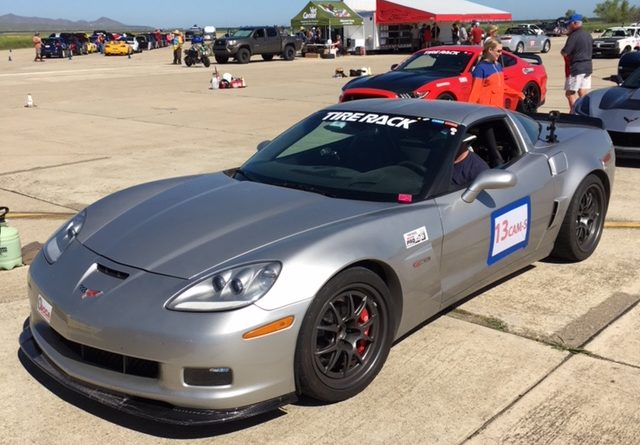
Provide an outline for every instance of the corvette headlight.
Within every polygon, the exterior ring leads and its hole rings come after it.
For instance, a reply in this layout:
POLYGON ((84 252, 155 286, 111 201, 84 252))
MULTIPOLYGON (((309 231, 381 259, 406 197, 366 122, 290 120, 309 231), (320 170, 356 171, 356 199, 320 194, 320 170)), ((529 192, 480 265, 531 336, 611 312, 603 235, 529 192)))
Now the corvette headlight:
POLYGON ((278 262, 265 262, 245 265, 221 271, 202 279, 179 293, 168 301, 166 307, 171 310, 186 311, 222 311, 240 308, 251 304, 266 294, 278 278, 282 265, 278 262))
POLYGON ((86 210, 82 210, 62 226, 45 244, 43 248, 43 252, 47 261, 51 264, 55 263, 66 249, 76 237, 82 228, 86 219, 86 210))

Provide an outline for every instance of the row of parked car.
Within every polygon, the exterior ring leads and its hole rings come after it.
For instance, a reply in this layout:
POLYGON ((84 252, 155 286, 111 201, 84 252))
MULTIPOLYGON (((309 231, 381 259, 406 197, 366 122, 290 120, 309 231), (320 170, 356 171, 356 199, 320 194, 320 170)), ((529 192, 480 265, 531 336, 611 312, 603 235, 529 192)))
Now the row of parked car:
MULTIPOLYGON (((624 26, 607 28, 600 36, 594 39, 593 44, 593 57, 619 57, 627 53, 640 46, 640 25, 633 24, 628 26, 624 26)), ((542 28, 532 24, 525 24, 514 27, 510 27, 499 37, 503 47, 514 53, 535 52, 547 53, 551 48, 551 41, 548 34, 545 33, 542 28)))
POLYGON ((125 33, 115 33, 98 30, 91 34, 78 32, 74 33, 53 33, 42 40, 42 56, 48 58, 60 58, 88 54, 99 51, 107 55, 125 55, 143 51, 149 48, 168 46, 167 33, 159 31, 135 34, 125 33))

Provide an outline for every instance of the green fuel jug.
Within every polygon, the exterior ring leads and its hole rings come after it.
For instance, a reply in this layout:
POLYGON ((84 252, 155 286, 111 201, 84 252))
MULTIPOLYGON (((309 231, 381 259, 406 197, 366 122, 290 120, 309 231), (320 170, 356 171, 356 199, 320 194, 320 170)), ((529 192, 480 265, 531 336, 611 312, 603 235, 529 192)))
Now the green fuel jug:
POLYGON ((5 220, 5 216, 9 211, 8 207, 0 207, 0 269, 5 269, 9 270, 15 267, 22 265, 21 245, 18 230, 8 225, 5 220))

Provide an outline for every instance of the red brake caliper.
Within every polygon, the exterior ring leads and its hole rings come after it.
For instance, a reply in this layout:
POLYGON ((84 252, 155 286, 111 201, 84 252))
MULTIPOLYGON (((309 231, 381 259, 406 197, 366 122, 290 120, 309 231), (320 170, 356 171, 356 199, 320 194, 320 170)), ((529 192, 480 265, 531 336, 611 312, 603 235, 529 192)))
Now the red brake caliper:
MULTIPOLYGON (((368 312, 366 308, 364 308, 360 315, 358 319, 358 324, 363 325, 369 320, 369 316, 368 312)), ((366 350, 367 344, 366 340, 359 340, 357 343, 357 350, 358 354, 362 356, 366 350)), ((369 329, 368 329, 366 330, 365 331, 365 335, 369 336, 369 329)))

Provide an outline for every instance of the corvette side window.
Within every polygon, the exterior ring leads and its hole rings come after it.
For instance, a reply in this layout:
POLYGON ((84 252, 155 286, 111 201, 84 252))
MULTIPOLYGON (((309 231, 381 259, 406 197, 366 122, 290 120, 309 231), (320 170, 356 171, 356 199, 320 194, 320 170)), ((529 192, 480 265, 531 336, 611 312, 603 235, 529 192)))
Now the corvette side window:
POLYGON ((498 168, 510 163, 521 155, 521 151, 509 127, 504 119, 496 119, 483 122, 470 127, 466 133, 477 136, 472 145, 473 151, 477 154, 492 168, 498 168))
POLYGON ((536 143, 539 138, 540 133, 541 129, 541 125, 536 121, 524 115, 517 113, 512 114, 512 115, 517 125, 524 137, 526 141, 533 145, 536 143))

